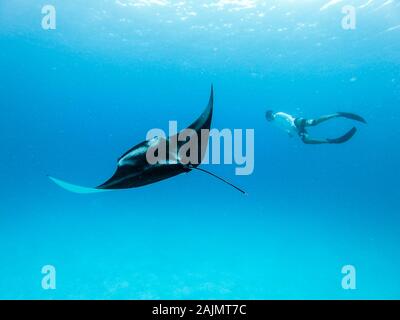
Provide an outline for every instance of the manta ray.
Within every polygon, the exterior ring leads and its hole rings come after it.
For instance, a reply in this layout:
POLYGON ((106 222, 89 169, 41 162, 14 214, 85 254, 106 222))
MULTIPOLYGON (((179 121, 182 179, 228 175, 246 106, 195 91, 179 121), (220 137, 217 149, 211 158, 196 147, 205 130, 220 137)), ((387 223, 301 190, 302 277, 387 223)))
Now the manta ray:
POLYGON ((208 144, 210 128, 213 114, 214 96, 213 86, 211 86, 211 92, 208 104, 200 117, 184 130, 187 139, 183 141, 177 139, 177 134, 168 138, 156 137, 138 144, 126 152, 118 159, 117 168, 112 177, 102 184, 96 187, 86 187, 77 185, 49 176, 52 181, 62 188, 71 192, 83 194, 109 191, 113 190, 134 188, 152 184, 194 170, 198 170, 208 174, 226 183, 244 194, 244 191, 226 180, 204 169, 198 167, 201 163, 205 155, 208 144), (194 134, 196 137, 197 144, 195 145, 197 149, 194 156, 198 160, 191 163, 182 162, 179 154, 194 134), (166 146, 169 151, 165 157, 155 163, 150 163, 147 156, 149 151, 155 150, 162 145, 166 146))

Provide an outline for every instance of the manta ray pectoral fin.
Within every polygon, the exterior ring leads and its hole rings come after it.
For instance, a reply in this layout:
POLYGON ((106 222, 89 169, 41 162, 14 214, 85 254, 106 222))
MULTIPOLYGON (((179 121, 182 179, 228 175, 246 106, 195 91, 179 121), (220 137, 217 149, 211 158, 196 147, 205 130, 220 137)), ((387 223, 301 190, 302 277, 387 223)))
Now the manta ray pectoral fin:
POLYGON ((72 184, 62 180, 54 178, 55 177, 48 176, 49 179, 52 180, 55 184, 64 189, 71 192, 79 194, 87 194, 104 192, 111 191, 109 190, 100 189, 87 187, 72 184))
POLYGON ((214 88, 212 84, 211 86, 211 90, 208 104, 203 112, 196 121, 193 122, 188 128, 188 129, 192 129, 196 131, 200 134, 200 130, 203 129, 210 129, 211 122, 212 118, 214 101, 214 88))

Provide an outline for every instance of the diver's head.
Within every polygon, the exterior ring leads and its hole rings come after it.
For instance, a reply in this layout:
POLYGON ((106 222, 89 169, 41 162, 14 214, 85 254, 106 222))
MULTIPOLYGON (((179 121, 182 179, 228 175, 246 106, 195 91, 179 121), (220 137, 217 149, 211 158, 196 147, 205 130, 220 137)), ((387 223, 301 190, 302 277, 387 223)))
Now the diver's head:
POLYGON ((266 117, 267 121, 273 121, 274 119, 274 112, 272 110, 268 110, 266 113, 266 117))

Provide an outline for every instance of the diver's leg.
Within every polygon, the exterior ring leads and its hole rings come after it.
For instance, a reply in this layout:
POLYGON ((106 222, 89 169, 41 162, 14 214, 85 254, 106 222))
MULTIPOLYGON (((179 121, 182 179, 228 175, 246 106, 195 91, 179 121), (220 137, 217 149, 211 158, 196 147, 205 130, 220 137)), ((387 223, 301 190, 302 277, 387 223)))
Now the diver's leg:
POLYGON ((308 133, 304 133, 300 135, 300 136, 302 140, 305 144, 339 144, 344 143, 348 141, 354 136, 357 131, 358 130, 354 127, 342 136, 338 138, 332 139, 319 139, 311 138, 308 133))
POLYGON ((336 113, 334 114, 333 114, 322 116, 316 119, 306 119, 304 122, 304 126, 307 127, 319 125, 321 123, 329 120, 335 118, 339 117, 341 116, 337 113, 336 113))
POLYGON ((303 142, 303 143, 308 144, 325 144, 329 143, 327 139, 319 139, 311 138, 308 133, 303 133, 305 134, 301 134, 300 136, 303 142))
POLYGON ((329 142, 325 139, 318 139, 312 138, 310 137, 308 132, 306 129, 307 126, 311 126, 313 125, 307 122, 314 121, 312 120, 302 118, 298 118, 296 119, 295 120, 295 124, 298 130, 298 133, 302 141, 306 144, 322 144, 327 143, 329 142))
POLYGON ((349 119, 364 123, 365 124, 367 123, 365 119, 358 115, 352 113, 342 112, 338 112, 333 114, 322 116, 316 119, 309 119, 303 120, 304 124, 302 124, 306 127, 314 126, 318 125, 323 122, 327 121, 331 119, 340 117, 349 119))

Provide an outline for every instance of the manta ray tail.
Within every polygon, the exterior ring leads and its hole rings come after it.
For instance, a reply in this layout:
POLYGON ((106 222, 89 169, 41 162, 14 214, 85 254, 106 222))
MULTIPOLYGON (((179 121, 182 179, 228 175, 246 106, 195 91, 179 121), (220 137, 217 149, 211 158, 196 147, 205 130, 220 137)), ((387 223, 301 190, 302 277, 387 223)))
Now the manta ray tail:
POLYGON ((60 187, 68 191, 79 194, 87 194, 103 192, 110 191, 108 190, 87 187, 85 187, 81 186, 72 184, 50 176, 47 177, 60 187))
POLYGON ((236 186, 224 179, 216 175, 211 172, 201 168, 192 166, 187 166, 191 169, 194 169, 208 174, 220 180, 234 188, 240 192, 246 195, 247 193, 243 190, 236 186))

